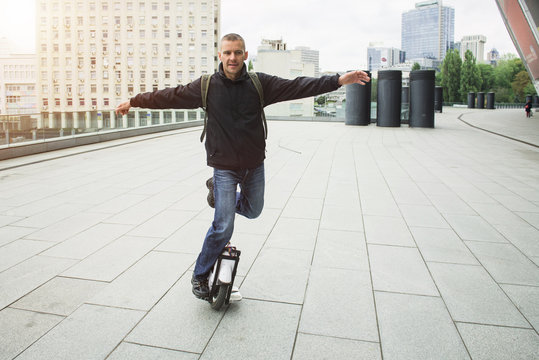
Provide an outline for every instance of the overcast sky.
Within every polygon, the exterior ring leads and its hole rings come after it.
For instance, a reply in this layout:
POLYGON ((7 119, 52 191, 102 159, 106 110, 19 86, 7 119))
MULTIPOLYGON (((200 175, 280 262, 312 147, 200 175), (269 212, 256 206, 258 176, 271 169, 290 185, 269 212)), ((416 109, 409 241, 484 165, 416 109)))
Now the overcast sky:
MULTIPOLYGON (((401 14, 414 8, 416 0, 263 0, 221 0, 221 9, 222 33, 236 32, 244 36, 250 56, 254 56, 262 38, 283 39, 291 49, 297 46, 307 46, 320 51, 320 66, 323 71, 365 68, 367 48, 370 42, 382 42, 384 46, 401 48, 401 14)), ((487 37, 485 52, 495 47, 502 55, 508 53, 517 54, 503 22, 497 6, 494 0, 445 0, 443 4, 455 8, 455 41, 459 41, 465 35, 481 34, 487 37)), ((0 0, 0 37, 7 37, 23 52, 35 52, 35 0, 0 0)))

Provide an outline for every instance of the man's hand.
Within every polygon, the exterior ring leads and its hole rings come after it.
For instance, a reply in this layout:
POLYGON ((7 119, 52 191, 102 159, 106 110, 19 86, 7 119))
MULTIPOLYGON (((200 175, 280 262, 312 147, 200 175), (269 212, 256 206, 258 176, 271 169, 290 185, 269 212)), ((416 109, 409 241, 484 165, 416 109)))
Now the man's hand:
POLYGON ((125 115, 128 113, 131 106, 130 103, 129 99, 128 101, 125 102, 118 105, 116 109, 115 110, 116 115, 121 114, 121 115, 125 115))
POLYGON ((351 71, 340 76, 338 81, 339 85, 347 85, 357 83, 363 85, 365 85, 365 83, 370 81, 370 77, 363 71, 351 71))

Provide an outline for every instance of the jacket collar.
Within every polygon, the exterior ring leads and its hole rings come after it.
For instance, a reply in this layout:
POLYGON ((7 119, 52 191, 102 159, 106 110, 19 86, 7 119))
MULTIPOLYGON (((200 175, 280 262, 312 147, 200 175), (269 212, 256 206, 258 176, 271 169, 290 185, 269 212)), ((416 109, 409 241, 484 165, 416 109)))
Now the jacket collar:
POLYGON ((246 80, 249 76, 247 72, 247 67, 245 63, 245 61, 242 67, 241 73, 237 80, 234 80, 234 81, 227 78, 224 72, 222 63, 219 63, 219 70, 218 72, 219 76, 226 80, 234 82, 246 80))

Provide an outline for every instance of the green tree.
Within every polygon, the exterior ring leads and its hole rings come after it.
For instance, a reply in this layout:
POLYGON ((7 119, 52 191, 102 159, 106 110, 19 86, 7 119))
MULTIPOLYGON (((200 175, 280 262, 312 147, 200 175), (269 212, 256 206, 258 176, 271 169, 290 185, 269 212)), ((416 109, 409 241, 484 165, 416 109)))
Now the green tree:
MULTIPOLYGON (((516 74, 512 83, 511 84, 512 89, 515 95, 516 100, 519 102, 525 102, 525 95, 533 95, 528 92, 532 89, 528 86, 532 84, 529 77, 527 71, 523 70, 516 74)), ((533 86, 530 87, 533 88, 533 86)))
POLYGON ((495 81, 494 72, 492 65, 488 64, 477 64, 480 73, 481 79, 481 85, 479 89, 479 91, 486 92, 488 92, 492 90, 494 86, 495 81))
POLYGON ((320 105, 324 105, 326 103, 327 99, 327 97, 323 95, 321 96, 317 97, 315 101, 320 105))
POLYGON ((248 67, 248 71, 252 71, 254 67, 251 60, 249 60, 248 67))
POLYGON ((460 86, 460 81, 462 61, 459 54, 458 50, 450 50, 446 55, 443 62, 442 66, 441 77, 441 85, 443 88, 443 97, 446 101, 451 102, 459 102, 461 99, 459 90, 460 86))
POLYGON ((421 68, 420 64, 416 62, 413 65, 412 69, 411 70, 411 71, 420 70, 421 68))
POLYGON ((479 70, 476 64, 475 58, 470 50, 465 51, 465 59, 461 71, 460 92, 462 101, 466 101, 469 92, 476 92, 480 89, 481 85, 481 80, 479 70))

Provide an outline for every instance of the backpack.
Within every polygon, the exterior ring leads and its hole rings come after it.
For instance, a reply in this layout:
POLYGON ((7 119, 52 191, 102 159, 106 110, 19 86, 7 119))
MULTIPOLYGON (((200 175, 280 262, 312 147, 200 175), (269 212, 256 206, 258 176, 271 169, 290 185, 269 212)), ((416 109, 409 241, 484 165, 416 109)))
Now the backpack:
MULTIPOLYGON (((202 103, 202 107, 205 113, 204 118, 204 123, 203 130, 200 139, 202 143, 205 136, 207 124, 208 115, 207 114, 207 98, 209 86, 210 81, 212 74, 206 74, 201 76, 201 87, 202 103)), ((262 118, 263 122, 265 139, 267 139, 267 135, 268 131, 266 119, 264 111, 264 100, 263 89, 260 81, 257 74, 254 72, 249 71, 248 74, 251 79, 253 84, 257 91, 259 95, 260 103, 262 111, 262 118)))

